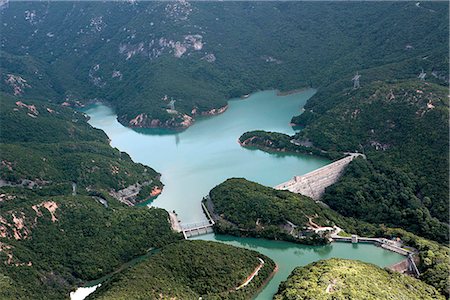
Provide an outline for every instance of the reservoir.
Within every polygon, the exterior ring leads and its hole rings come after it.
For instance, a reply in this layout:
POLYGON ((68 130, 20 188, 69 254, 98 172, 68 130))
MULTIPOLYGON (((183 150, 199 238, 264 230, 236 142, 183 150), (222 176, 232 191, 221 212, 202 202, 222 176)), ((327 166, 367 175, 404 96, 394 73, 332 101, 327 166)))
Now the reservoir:
MULTIPOLYGON (((111 145, 129 154, 134 161, 150 166, 162 174, 161 180, 164 185, 164 190, 158 198, 147 204, 163 208, 169 211, 175 210, 183 223, 193 223, 205 220, 200 204, 201 199, 216 185, 231 177, 243 177, 267 186, 274 186, 295 176, 307 173, 329 163, 326 159, 305 155, 270 154, 263 151, 244 149, 236 142, 240 135, 249 130, 265 130, 293 134, 293 130, 289 125, 291 117, 299 114, 306 101, 314 94, 316 90, 309 89, 298 93, 285 96, 277 96, 275 91, 267 91, 255 93, 245 100, 231 100, 227 111, 220 115, 197 120, 195 124, 183 132, 175 133, 162 130, 144 129, 135 130, 122 126, 116 119, 115 113, 109 108, 100 104, 91 106, 83 112, 90 116, 89 124, 106 132, 111 140, 111 145)), ((294 267, 305 265, 317 260, 335 257, 356 259, 372 263, 383 267, 396 263, 404 258, 400 255, 372 245, 364 244, 355 245, 343 243, 335 243, 325 246, 307 246, 283 242, 224 236, 211 234, 198 237, 207 240, 213 240, 258 251, 272 258, 279 267, 279 271, 256 298, 262 300, 271 299, 281 281, 285 280, 294 267)))
POLYGON ((175 210, 183 223, 193 223, 205 220, 199 202, 214 187, 230 177, 242 177, 269 186, 274 186, 295 176, 307 173, 329 163, 329 160, 307 155, 298 155, 270 154, 262 151, 244 149, 237 142, 238 138, 247 131, 258 129, 293 134, 293 129, 288 125, 292 116, 300 114, 302 107, 315 92, 311 89, 300 93, 277 97, 275 91, 259 92, 244 100, 229 100, 229 107, 225 113, 217 116, 201 118, 184 132, 174 133, 166 130, 144 129, 134 130, 123 126, 116 119, 115 113, 108 107, 101 105, 91 106, 86 112, 91 118, 89 122, 92 126, 104 130, 111 140, 111 145, 129 154, 134 161, 150 166, 162 174, 163 193, 150 204, 170 211, 175 210))

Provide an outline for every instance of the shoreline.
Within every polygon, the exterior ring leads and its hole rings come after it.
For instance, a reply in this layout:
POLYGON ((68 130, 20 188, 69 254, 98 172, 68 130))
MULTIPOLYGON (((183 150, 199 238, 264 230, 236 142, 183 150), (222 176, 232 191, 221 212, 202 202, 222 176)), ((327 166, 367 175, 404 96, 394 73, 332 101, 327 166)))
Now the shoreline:
POLYGON ((300 88, 286 91, 275 90, 277 91, 276 94, 278 96, 286 96, 303 92, 309 89, 311 89, 311 87, 302 87, 304 88, 300 88))
POLYGON ((332 162, 333 160, 325 155, 316 154, 311 151, 309 152, 295 151, 291 151, 285 150, 285 151, 264 146, 248 145, 245 144, 241 142, 238 137, 237 142, 241 147, 251 150, 259 150, 269 154, 287 155, 296 156, 312 156, 329 160, 332 162))
POLYGON ((197 113, 194 108, 192 115, 182 114, 183 121, 176 124, 174 118, 164 121, 164 122, 159 119, 153 119, 149 118, 147 114, 141 113, 137 115, 134 119, 130 120, 125 120, 122 116, 116 115, 116 118, 119 123, 125 127, 135 130, 143 129, 166 130, 168 131, 168 134, 176 134, 182 132, 190 127, 195 124, 197 118, 205 118, 219 115, 227 111, 229 106, 228 101, 227 104, 223 106, 218 108, 214 108, 207 111, 197 113), (131 123, 135 121, 135 124, 131 123))
MULTIPOLYGON (((221 107, 211 109, 203 112, 197 113, 194 107, 192 116, 185 114, 182 116, 186 116, 190 119, 184 124, 180 123, 182 126, 174 126, 166 124, 168 121, 163 122, 158 119, 151 119, 151 124, 154 120, 155 125, 143 126, 130 124, 130 120, 125 120, 117 114, 113 106, 109 102, 102 99, 95 98, 84 101, 73 100, 64 102, 60 105, 80 111, 85 114, 85 112, 90 106, 98 104, 104 105, 112 109, 116 114, 117 121, 125 127, 135 130, 136 129, 147 129, 164 130, 173 131, 167 134, 177 134, 191 127, 196 122, 196 117, 200 117, 200 118, 219 115, 227 111, 229 106, 229 101, 234 99, 227 99, 227 104, 221 107)), ((246 100, 254 94, 263 91, 268 91, 273 90, 277 96, 281 97, 300 93, 313 88, 309 87, 303 87, 301 88, 285 91, 281 91, 277 89, 259 90, 237 97, 240 100, 246 100)), ((144 114, 142 113, 137 115, 137 117, 144 114)), ((149 117, 145 114, 147 118, 149 117)))
MULTIPOLYGON (((119 123, 128 128, 133 129, 147 129, 166 130, 173 131, 173 133, 179 133, 187 129, 192 126, 195 122, 197 116, 201 118, 203 117, 216 116, 221 114, 227 111, 229 106, 229 101, 233 100, 234 98, 226 100, 227 104, 225 106, 214 108, 208 111, 197 113, 195 112, 190 116, 186 114, 185 115, 192 119, 187 124, 182 126, 175 126, 165 125, 161 126, 161 121, 158 119, 155 120, 159 121, 157 125, 151 126, 130 126, 129 122, 122 122, 122 120, 117 114, 117 119, 119 123)), ((241 96, 236 98, 240 100, 246 100, 254 94, 263 91, 275 91, 276 96, 282 97, 299 93, 312 89, 311 87, 304 87, 300 88, 286 91, 281 91, 277 89, 262 90, 258 90, 241 96)), ((79 106, 80 108, 85 109, 90 105, 95 104, 101 104, 113 108, 107 101, 96 99, 94 99, 80 105, 79 106)))
POLYGON ((273 278, 278 271, 279 271, 279 267, 277 263, 273 262, 275 263, 275 267, 271 273, 269 275, 263 282, 260 287, 256 290, 252 298, 253 299, 255 299, 269 283, 273 278))

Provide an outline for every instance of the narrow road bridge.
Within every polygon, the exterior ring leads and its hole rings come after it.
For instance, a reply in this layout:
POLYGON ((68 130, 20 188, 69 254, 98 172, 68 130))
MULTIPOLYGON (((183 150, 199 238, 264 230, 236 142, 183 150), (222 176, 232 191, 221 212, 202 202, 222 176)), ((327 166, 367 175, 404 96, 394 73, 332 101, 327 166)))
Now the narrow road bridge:
POLYGON ((183 224, 181 225, 182 231, 183 234, 185 239, 188 239, 190 237, 202 235, 210 233, 212 233, 214 224, 209 221, 203 221, 203 222, 187 224, 183 224))
POLYGON ((201 203, 203 209, 208 219, 203 221, 193 223, 183 224, 181 222, 178 218, 177 214, 173 212, 169 212, 170 222, 172 226, 172 229, 178 232, 182 232, 185 239, 187 239, 191 237, 196 236, 212 233, 213 231, 213 227, 215 223, 208 210, 205 205, 201 203))

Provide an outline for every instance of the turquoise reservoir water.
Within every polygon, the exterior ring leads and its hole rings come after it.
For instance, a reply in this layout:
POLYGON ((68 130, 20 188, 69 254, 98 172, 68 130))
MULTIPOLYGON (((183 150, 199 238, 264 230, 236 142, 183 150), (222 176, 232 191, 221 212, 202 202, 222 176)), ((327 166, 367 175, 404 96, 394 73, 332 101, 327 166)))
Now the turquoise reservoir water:
POLYGON ((403 256, 383 249, 370 244, 358 243, 360 244, 343 243, 339 242, 330 244, 325 246, 311 246, 296 244, 285 242, 251 238, 238 238, 229 236, 211 234, 198 237, 196 239, 219 241, 224 243, 257 251, 269 257, 277 263, 279 270, 272 279, 257 296, 256 299, 261 300, 267 300, 272 299, 273 295, 277 292, 279 284, 286 279, 295 267, 299 266, 303 266, 318 260, 333 258, 340 258, 353 259, 362 261, 372 263, 381 267, 385 267, 398 262, 404 258, 403 256))
MULTIPOLYGON (((103 105, 93 105, 85 111, 91 118, 89 124, 105 131, 111 140, 111 145, 128 153, 135 161, 148 165, 163 174, 162 181, 165 185, 163 193, 149 205, 176 211, 183 223, 197 222, 204 219, 200 204, 201 199, 216 185, 231 177, 242 177, 269 186, 274 186, 291 178, 295 175, 301 175, 327 164, 327 160, 306 155, 293 155, 271 154, 256 150, 248 150, 239 146, 237 139, 244 132, 257 129, 294 134, 289 124, 291 117, 300 113, 304 104, 314 94, 315 90, 307 90, 286 96, 277 96, 274 91, 259 92, 244 100, 233 100, 229 102, 229 108, 224 114, 199 120, 193 126, 182 132, 174 134, 162 131, 148 130, 136 131, 125 127, 118 123, 114 111, 103 105)), ((328 246, 313 247, 282 242, 211 235, 199 237, 206 240, 213 240, 256 250, 272 258, 279 265, 279 271, 256 299, 271 299, 281 281, 285 280, 294 267, 302 266, 314 261, 332 257, 351 258, 373 263, 385 267, 401 260, 402 256, 371 245, 360 244, 356 246, 339 242, 328 246)))
POLYGON ((247 131, 259 129, 294 134, 293 129, 288 125, 292 116, 299 114, 307 99, 314 94, 315 90, 307 90, 303 92, 281 97, 277 97, 274 91, 259 92, 244 100, 233 100, 229 102, 229 108, 224 114, 199 120, 193 126, 182 132, 175 134, 169 134, 160 131, 140 129, 138 132, 123 126, 117 122, 115 113, 104 105, 94 105, 84 112, 91 116, 90 124, 105 131, 111 140, 111 145, 128 153, 136 161, 150 166, 162 174, 162 181, 165 186, 162 194, 151 204, 169 210, 176 210, 184 224, 200 221, 204 218, 200 205, 201 199, 216 185, 231 177, 242 177, 269 186, 274 186, 291 178, 295 175, 303 174, 327 164, 327 160, 307 155, 295 156, 276 154, 269 154, 261 151, 244 149, 236 142, 240 135, 247 131))

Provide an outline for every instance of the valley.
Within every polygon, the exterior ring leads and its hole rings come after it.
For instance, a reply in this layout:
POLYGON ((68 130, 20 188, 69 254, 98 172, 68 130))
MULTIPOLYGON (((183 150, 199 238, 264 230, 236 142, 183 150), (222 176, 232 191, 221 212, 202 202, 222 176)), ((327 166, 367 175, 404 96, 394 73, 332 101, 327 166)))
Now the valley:
POLYGON ((185 0, 96 2, 74 1, 27 2, 0 0, 0 221, 0 299, 285 299, 385 298, 396 299, 448 299, 449 295, 449 127, 449 3, 437 1, 413 2, 328 2, 276 1, 206 2, 185 0))

